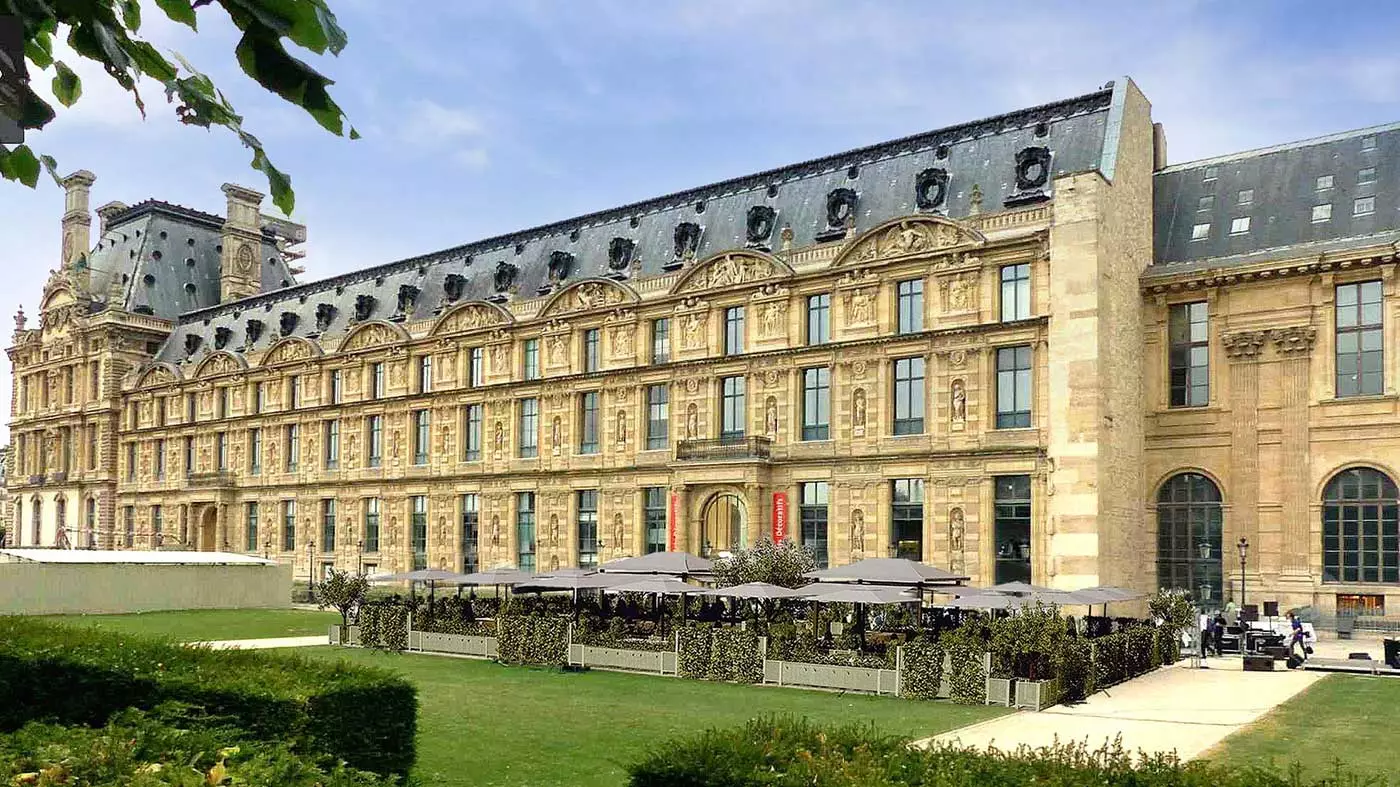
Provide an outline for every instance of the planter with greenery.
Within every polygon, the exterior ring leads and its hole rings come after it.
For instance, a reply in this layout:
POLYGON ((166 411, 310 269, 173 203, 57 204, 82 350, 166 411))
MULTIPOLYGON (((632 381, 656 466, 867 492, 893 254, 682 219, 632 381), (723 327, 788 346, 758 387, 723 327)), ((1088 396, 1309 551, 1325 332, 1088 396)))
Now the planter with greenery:
POLYGON ((497 620, 497 637, 498 657, 501 662, 507 664, 559 667, 567 666, 569 635, 569 619, 547 614, 502 614, 497 620))
POLYGON ((931 700, 946 696, 945 683, 945 669, 946 649, 940 641, 920 639, 910 642, 903 646, 901 685, 902 696, 909 698, 926 699, 931 700))

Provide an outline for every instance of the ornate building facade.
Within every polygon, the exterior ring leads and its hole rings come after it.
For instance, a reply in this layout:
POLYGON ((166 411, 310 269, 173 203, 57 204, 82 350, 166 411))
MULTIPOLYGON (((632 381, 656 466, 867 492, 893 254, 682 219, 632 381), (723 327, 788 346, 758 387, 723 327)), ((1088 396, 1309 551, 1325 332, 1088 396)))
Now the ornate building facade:
POLYGON ((1399 469, 1393 368, 1381 349, 1394 331, 1395 175, 1377 158, 1371 220, 1293 216, 1302 169, 1326 163, 1316 146, 1362 144, 1359 134, 1169 168, 1162 133, 1137 87, 1122 79, 1084 96, 877 145, 307 284, 295 283, 292 247, 305 230, 259 216, 260 194, 229 185, 226 218, 156 202, 102 207, 99 243, 88 243, 88 173, 69 177, 62 264, 44 289, 39 329, 17 320, 10 473, 14 543, 124 549, 175 545, 268 554, 311 574, 333 565, 371 570, 575 567, 667 548, 712 554, 773 537, 809 543, 824 564, 899 554, 943 566, 983 584, 1019 579, 1066 587, 1100 584, 1181 586, 1218 601, 1241 580, 1232 544, 1241 535, 1255 545, 1245 575, 1251 593, 1289 603, 1384 603, 1385 588, 1398 589, 1394 469, 1399 469))

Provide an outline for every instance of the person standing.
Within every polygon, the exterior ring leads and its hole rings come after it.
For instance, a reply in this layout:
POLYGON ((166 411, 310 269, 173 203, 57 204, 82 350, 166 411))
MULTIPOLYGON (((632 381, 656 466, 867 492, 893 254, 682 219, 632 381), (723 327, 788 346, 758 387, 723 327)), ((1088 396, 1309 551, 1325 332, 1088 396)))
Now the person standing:
POLYGON ((1299 663, 1306 661, 1307 657, 1305 638, 1305 632, 1302 623, 1292 609, 1287 614, 1290 626, 1290 631, 1288 641, 1289 652, 1290 658, 1294 653, 1296 647, 1299 663))

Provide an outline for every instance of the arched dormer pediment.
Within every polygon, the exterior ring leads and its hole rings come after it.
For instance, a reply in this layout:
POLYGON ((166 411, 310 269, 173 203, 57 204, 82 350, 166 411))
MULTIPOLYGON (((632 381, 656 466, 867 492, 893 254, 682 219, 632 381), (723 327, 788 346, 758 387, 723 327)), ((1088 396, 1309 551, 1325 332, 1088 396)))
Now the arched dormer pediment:
POLYGON ((137 378, 136 389, 149 389, 177 383, 184 381, 184 376, 178 367, 172 364, 164 362, 158 362, 152 364, 140 372, 137 378))
POLYGON ((612 308, 637 302, 641 299, 632 288, 616 281, 599 278, 591 278, 579 281, 559 291, 549 298, 539 312, 538 317, 555 317, 572 313, 612 308))
POLYGON ((238 355, 222 350, 217 350, 208 354, 199 364, 194 373, 194 378, 198 379, 236 373, 247 370, 248 366, 246 359, 238 355))
POLYGON ((477 330, 507 326, 514 322, 513 316, 500 305, 483 301, 469 301, 456 306, 444 313, 431 328, 429 335, 438 336, 464 333, 477 330))
POLYGON ((265 367, 309 360, 323 354, 319 345, 307 339, 299 337, 289 337, 279 341, 268 350, 261 361, 260 366, 265 367))
POLYGON ((788 264, 771 255, 753 250, 730 250, 715 254, 696 263, 681 275, 671 290, 671 294, 682 294, 790 277, 795 273, 788 264))
POLYGON ((941 216, 922 215, 899 218, 889 221, 875 227, 851 241, 833 260, 832 268, 923 254, 939 254, 957 250, 979 247, 986 243, 986 237, 979 231, 965 224, 941 216))
POLYGON ((398 324, 381 320, 374 320, 360 324, 345 335, 336 352, 354 352, 392 345, 408 341, 410 337, 407 331, 398 324))

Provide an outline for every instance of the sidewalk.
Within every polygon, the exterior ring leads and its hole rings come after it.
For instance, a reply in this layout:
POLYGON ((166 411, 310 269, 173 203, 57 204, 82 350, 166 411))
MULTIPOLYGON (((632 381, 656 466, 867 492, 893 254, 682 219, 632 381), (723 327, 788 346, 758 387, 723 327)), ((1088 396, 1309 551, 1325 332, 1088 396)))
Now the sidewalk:
POLYGON ((228 649, 251 650, 319 646, 328 644, 328 635, 318 635, 316 636, 287 637, 218 641, 191 642, 187 644, 194 645, 202 645, 221 650, 228 649))
POLYGON ((1020 712, 943 734, 916 744, 925 745, 930 741, 954 743, 973 748, 995 747, 1007 751, 1022 745, 1041 747, 1060 742, 1085 741, 1092 750, 1120 736, 1125 751, 1157 753, 1175 752, 1183 759, 1194 758, 1243 726, 1248 725, 1324 676, 1300 671, 1244 672, 1238 659, 1208 659, 1209 669, 1190 669, 1183 665, 1168 667, 1101 692, 1076 706, 1058 706, 1040 713, 1020 712))

